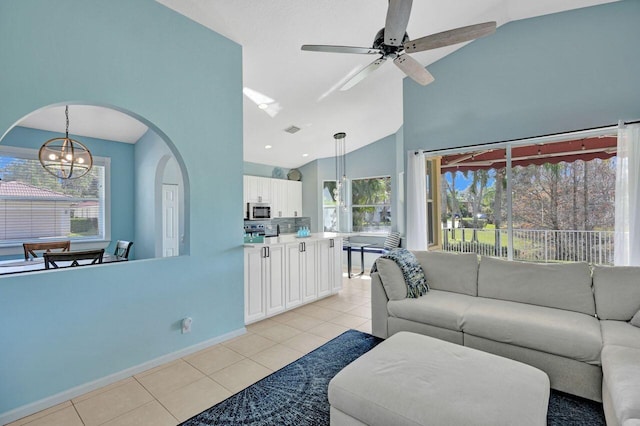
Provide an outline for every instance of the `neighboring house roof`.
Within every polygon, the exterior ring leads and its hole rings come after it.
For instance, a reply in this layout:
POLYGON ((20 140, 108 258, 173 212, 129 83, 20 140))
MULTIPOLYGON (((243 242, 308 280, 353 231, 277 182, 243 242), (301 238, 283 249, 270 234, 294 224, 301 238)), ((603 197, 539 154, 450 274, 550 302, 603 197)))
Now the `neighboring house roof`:
POLYGON ((24 183, 16 181, 5 182, 1 180, 0 185, 0 197, 19 198, 27 198, 31 199, 35 198, 51 200, 52 199, 70 199, 71 197, 62 193, 40 188, 24 183))

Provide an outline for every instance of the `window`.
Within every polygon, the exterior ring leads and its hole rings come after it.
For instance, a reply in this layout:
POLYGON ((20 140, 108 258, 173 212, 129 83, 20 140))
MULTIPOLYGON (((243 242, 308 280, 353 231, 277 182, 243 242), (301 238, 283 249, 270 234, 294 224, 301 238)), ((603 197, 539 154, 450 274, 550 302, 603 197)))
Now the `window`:
POLYGON ((0 245, 15 246, 27 241, 58 239, 87 240, 102 240, 107 238, 108 228, 106 213, 107 209, 105 185, 109 171, 109 158, 94 157, 94 165, 91 171, 81 178, 66 180, 57 178, 47 172, 41 165, 37 157, 38 150, 2 146, 0 150, 0 170, 2 170, 0 185, 0 245))
POLYGON ((336 196, 335 190, 336 190, 336 181, 323 181, 323 193, 322 197, 323 201, 323 226, 324 232, 338 232, 338 224, 336 196))
POLYGON ((440 187, 442 203, 440 212, 442 220, 441 243, 444 250, 451 251, 476 252, 485 255, 540 262, 561 262, 580 261, 598 264, 612 264, 614 256, 613 242, 615 217, 614 200, 616 185, 616 155, 617 139, 609 128, 597 131, 583 132, 578 137, 571 135, 560 135, 554 140, 539 140, 480 147, 473 151, 454 150, 442 153, 440 169, 442 174, 440 187))
POLYGON ((381 177, 358 179, 353 179, 351 184, 352 196, 352 223, 354 232, 361 232, 388 233, 391 229, 391 178, 388 176, 381 177))

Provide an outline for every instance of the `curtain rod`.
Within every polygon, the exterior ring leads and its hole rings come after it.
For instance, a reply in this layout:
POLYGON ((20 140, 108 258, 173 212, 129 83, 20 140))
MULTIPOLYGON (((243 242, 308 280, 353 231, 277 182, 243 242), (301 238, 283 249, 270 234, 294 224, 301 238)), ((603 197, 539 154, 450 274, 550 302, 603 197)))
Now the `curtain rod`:
POLYGON ((615 124, 571 131, 555 133, 531 137, 506 140, 481 144, 468 145, 457 147, 443 149, 427 150, 418 150, 414 152, 415 155, 422 154, 438 153, 446 151, 448 152, 466 150, 479 147, 487 148, 488 147, 494 147, 500 145, 504 145, 512 143, 519 143, 530 142, 538 139, 551 138, 562 136, 567 136, 573 134, 577 134, 587 132, 603 131, 612 130, 620 126, 640 123, 640 119, 637 120, 627 121, 620 120, 618 124, 615 124))

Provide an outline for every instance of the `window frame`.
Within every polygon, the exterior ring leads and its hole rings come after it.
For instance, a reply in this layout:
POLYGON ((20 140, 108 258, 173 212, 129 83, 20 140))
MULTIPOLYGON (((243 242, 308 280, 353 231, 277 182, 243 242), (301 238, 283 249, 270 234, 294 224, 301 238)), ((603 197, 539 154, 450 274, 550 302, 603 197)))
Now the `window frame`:
POLYGON ((322 207, 321 205, 322 211, 322 226, 323 232, 339 232, 340 226, 339 227, 338 206, 336 201, 333 205, 329 204, 325 204, 324 192, 325 188, 325 184, 328 182, 336 183, 336 179, 323 179, 322 182, 321 193, 322 207), (334 210, 336 215, 336 225, 335 229, 331 229, 329 230, 325 229, 325 211, 330 209, 334 210))
POLYGON ((390 214, 391 213, 393 204, 393 176, 384 174, 380 175, 363 177, 353 177, 349 179, 349 209, 348 207, 350 229, 354 232, 361 234, 382 235, 388 234, 392 229, 393 225, 390 223, 388 229, 373 231, 354 231, 354 216, 353 211, 354 207, 381 207, 388 206, 390 214), (389 204, 353 204, 353 182, 361 180, 371 180, 374 179, 389 179, 389 204))
MULTIPOLYGON (((104 197, 103 216, 104 231, 102 237, 94 237, 70 238, 74 249, 81 249, 79 250, 106 248, 111 241, 111 190, 110 186, 111 164, 111 157, 93 156, 93 164, 104 167, 104 176, 103 187, 104 197)), ((0 157, 11 156, 27 160, 32 160, 39 161, 38 156, 38 149, 18 147, 0 144, 0 157)), ((0 256, 5 256, 19 254, 23 254, 22 243, 12 242, 0 242, 0 256)))

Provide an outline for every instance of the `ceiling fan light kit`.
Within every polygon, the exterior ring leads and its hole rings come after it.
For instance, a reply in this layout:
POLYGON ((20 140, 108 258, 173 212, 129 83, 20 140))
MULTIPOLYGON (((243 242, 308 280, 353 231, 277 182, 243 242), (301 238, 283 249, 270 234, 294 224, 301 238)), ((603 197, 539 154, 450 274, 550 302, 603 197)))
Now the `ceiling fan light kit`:
POLYGON ((304 45, 300 48, 305 51, 336 53, 369 54, 382 55, 377 59, 363 68, 341 86, 340 91, 348 90, 363 80, 389 59, 409 77, 421 85, 426 85, 434 81, 434 77, 415 59, 407 54, 453 45, 472 40, 492 34, 496 29, 496 22, 487 22, 458 28, 430 35, 412 41, 406 32, 412 5, 412 0, 390 0, 384 27, 377 33, 371 48, 363 47, 320 45, 304 45))

